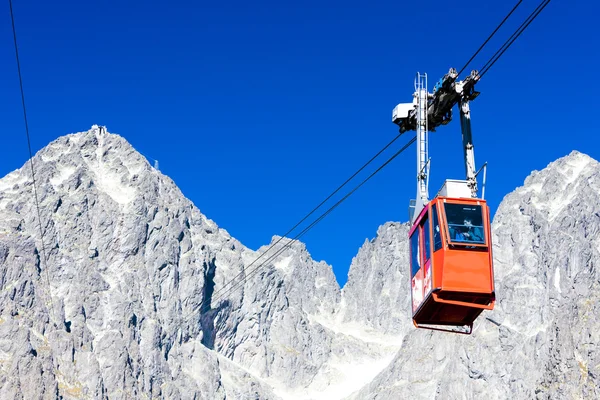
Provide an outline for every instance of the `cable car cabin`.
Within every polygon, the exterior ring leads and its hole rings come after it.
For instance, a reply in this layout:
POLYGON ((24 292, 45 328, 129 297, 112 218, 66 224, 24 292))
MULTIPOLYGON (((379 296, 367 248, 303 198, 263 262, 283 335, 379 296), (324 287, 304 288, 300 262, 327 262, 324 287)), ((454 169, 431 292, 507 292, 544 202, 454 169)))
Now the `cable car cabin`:
POLYGON ((450 326, 467 327, 469 331, 457 332, 471 334, 473 323, 483 310, 493 310, 495 301, 489 209, 485 201, 477 198, 458 198, 437 196, 423 208, 410 231, 411 282, 413 323, 418 328, 425 328, 437 330, 450 330, 450 326), (449 329, 435 328, 435 324, 449 329))

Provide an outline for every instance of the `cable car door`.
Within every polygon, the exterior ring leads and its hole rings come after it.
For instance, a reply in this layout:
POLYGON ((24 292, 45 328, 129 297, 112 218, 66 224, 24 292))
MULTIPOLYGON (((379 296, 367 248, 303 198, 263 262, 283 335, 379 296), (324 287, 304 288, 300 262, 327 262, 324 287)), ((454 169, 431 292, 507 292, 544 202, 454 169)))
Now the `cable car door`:
POLYGON ((432 288, 432 275, 431 242, 431 232, 428 215, 430 210, 428 210, 420 224, 421 230, 422 232, 421 236, 423 239, 422 243, 423 265, 424 270, 423 277, 424 281, 423 288, 423 298, 427 298, 432 288))
POLYGON ((412 303, 412 308, 413 316, 425 298, 430 292, 432 287, 431 270, 431 239, 428 215, 428 209, 417 223, 410 237, 411 257, 411 281, 412 303))
POLYGON ((412 311, 413 315, 417 310, 423 299, 423 271, 421 267, 421 249, 420 230, 419 226, 416 226, 410 237, 411 269, 411 284, 412 306, 412 311))

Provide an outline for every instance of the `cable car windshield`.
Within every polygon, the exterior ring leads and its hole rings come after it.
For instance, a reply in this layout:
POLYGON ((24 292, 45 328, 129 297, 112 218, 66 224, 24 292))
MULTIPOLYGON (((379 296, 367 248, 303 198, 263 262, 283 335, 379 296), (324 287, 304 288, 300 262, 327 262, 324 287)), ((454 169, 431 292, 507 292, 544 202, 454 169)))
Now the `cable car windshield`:
POLYGON ((454 242, 464 243, 485 244, 485 237, 484 233, 482 207, 478 205, 457 204, 445 203, 445 209, 450 239, 454 242))

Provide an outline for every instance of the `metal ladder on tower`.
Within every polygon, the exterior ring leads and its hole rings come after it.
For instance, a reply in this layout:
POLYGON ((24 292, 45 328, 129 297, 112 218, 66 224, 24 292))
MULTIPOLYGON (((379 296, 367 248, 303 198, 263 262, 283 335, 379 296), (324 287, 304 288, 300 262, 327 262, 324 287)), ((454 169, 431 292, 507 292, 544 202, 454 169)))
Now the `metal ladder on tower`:
POLYGON ((427 108, 430 95, 427 90, 427 74, 416 73, 415 82, 415 93, 413 94, 416 104, 416 110, 417 164, 417 198, 409 204, 409 219, 412 224, 421 211, 429 201, 429 195, 428 190, 430 162, 428 155, 429 150, 428 141, 428 115, 427 108))

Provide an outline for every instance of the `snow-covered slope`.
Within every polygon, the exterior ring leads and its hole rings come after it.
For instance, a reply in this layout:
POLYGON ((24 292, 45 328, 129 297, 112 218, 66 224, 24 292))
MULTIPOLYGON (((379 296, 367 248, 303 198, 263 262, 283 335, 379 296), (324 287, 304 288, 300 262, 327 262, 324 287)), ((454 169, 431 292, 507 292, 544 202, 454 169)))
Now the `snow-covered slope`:
POLYGON ((598 163, 576 152, 535 173, 502 203, 494 222, 494 231, 498 304, 495 311, 483 314, 470 337, 413 329, 409 312, 407 224, 387 223, 380 227, 374 240, 366 241, 353 261, 346 286, 341 291, 329 265, 313 261, 303 243, 295 242, 257 271, 256 267, 290 240, 273 236, 274 249, 265 254, 268 245, 253 252, 201 214, 168 177, 157 171, 122 138, 96 126, 89 131, 63 136, 34 156, 47 264, 42 249, 29 164, 0 180, 0 354, 0 398, 70 398, 269 399, 323 399, 472 398, 481 394, 493 398, 548 398, 597 396, 599 359, 595 351, 599 327, 594 318, 598 302, 598 284, 600 184, 598 163), (234 277, 239 286, 232 290, 227 285, 234 277))

